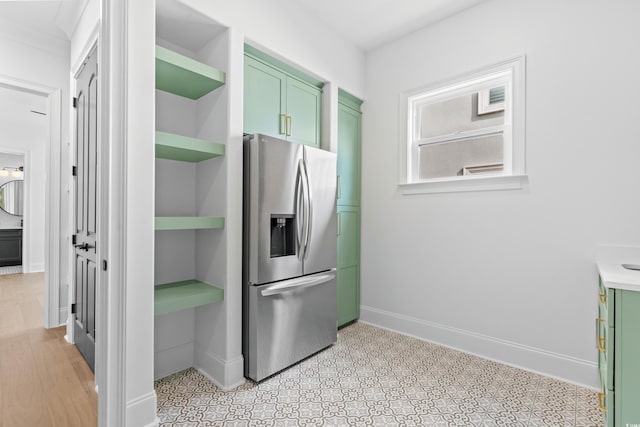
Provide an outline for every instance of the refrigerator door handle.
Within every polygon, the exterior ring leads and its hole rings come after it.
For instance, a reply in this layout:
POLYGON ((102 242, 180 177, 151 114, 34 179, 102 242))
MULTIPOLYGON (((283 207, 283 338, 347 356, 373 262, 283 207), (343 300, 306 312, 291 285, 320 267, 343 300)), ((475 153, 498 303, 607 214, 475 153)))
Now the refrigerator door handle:
POLYGON ((310 276, 287 280, 269 286, 261 290, 261 296, 271 296, 281 294, 289 291, 307 288, 325 283, 335 279, 336 275, 334 268, 328 272, 310 276))
POLYGON ((309 187, 308 176, 306 170, 306 165, 303 158, 299 160, 299 171, 301 178, 303 213, 303 238, 301 242, 303 248, 300 258, 304 260, 306 258, 308 251, 308 246, 310 238, 310 212, 311 210, 309 194, 309 187))
POLYGON ((302 239, 305 228, 304 218, 305 214, 304 201, 304 191, 302 167, 302 159, 300 159, 298 165, 296 176, 295 197, 294 205, 296 210, 295 214, 296 230, 296 238, 298 258, 302 260, 304 255, 304 242, 302 239))
POLYGON ((307 220, 306 222, 307 226, 305 248, 305 258, 307 257, 309 244, 310 244, 311 235, 313 220, 313 202, 308 171, 306 160, 304 162, 304 169, 306 188, 306 194, 308 210, 307 211, 307 220))

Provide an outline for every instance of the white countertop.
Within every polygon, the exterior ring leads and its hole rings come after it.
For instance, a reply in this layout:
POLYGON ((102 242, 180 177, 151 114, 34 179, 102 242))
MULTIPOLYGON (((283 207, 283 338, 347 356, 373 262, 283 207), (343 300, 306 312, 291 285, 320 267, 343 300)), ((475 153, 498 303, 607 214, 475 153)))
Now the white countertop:
POLYGON ((625 269, 621 264, 633 264, 640 265, 640 247, 632 246, 602 246, 598 248, 597 261, 597 267, 601 278, 605 287, 610 288, 629 290, 640 291, 640 271, 625 269))

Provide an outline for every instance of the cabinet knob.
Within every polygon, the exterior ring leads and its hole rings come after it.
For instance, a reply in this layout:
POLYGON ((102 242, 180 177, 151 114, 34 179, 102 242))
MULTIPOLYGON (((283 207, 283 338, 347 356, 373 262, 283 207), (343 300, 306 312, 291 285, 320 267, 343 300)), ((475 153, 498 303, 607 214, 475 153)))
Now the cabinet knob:
POLYGON ((607 351, 605 345, 606 339, 603 337, 602 337, 598 339, 598 350, 602 352, 606 352, 607 351))

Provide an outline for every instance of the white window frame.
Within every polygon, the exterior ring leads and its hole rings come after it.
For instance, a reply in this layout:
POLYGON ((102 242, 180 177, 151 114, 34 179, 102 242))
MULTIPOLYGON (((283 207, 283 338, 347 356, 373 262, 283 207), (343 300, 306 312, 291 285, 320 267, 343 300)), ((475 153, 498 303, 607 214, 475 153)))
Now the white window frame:
POLYGON ((512 189, 521 188, 526 179, 525 166, 525 56, 521 55, 445 81, 400 94, 399 174, 399 187, 402 194, 512 189), (416 116, 416 107, 468 94, 471 88, 488 91, 491 87, 504 83, 507 87, 505 102, 505 125, 475 130, 459 132, 449 135, 442 135, 424 139, 418 139, 419 121, 416 116), (419 147, 426 144, 448 142, 499 133, 504 134, 504 164, 502 170, 494 170, 487 173, 470 173, 465 175, 421 180, 418 176, 419 147))

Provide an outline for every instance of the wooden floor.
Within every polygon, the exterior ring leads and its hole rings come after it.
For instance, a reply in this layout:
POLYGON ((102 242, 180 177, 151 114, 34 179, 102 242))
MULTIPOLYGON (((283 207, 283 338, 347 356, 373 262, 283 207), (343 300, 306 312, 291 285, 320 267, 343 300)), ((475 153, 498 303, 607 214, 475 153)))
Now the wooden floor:
POLYGON ((94 375, 75 346, 67 343, 64 338, 65 327, 47 329, 43 328, 44 306, 44 273, 24 274, 0 275, 0 427, 65 426, 75 426, 88 427, 97 425, 97 395, 94 389, 94 375))

